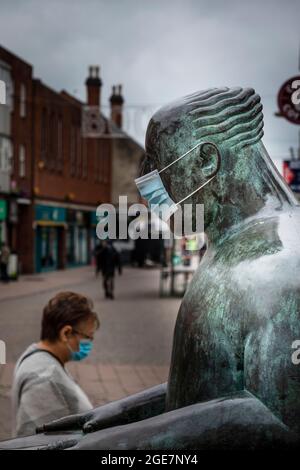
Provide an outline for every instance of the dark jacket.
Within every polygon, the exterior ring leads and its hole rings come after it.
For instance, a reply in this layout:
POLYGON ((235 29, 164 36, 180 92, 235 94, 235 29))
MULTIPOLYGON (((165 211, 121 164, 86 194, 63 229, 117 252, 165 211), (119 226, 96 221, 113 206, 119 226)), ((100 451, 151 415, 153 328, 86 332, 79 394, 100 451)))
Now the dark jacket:
POLYGON ((114 276, 116 267, 121 275, 122 270, 120 256, 117 250, 111 245, 108 245, 97 252, 97 264, 101 270, 103 274, 107 276, 114 276))

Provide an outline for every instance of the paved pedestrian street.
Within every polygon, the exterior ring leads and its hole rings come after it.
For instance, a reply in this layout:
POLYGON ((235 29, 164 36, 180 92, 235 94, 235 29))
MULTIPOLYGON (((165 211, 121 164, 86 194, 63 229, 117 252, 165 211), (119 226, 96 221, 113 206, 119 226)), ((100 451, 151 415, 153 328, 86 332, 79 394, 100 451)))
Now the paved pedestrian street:
POLYGON ((91 297, 94 302, 94 308, 101 320, 101 327, 96 336, 93 352, 88 360, 78 363, 68 363, 67 367, 74 378, 86 392, 95 406, 116 400, 167 380, 171 353, 173 332, 177 314, 181 299, 162 299, 158 297, 159 271, 155 269, 146 269, 124 268, 122 276, 116 276, 115 300, 104 299, 101 277, 95 279, 94 270, 91 266, 41 274, 22 276, 19 281, 0 286, 0 339, 6 343, 7 365, 0 365, 0 440, 9 437, 11 432, 11 411, 10 394, 14 364, 18 357, 27 346, 39 339, 40 323, 43 307, 49 299, 59 291, 71 290, 91 297))

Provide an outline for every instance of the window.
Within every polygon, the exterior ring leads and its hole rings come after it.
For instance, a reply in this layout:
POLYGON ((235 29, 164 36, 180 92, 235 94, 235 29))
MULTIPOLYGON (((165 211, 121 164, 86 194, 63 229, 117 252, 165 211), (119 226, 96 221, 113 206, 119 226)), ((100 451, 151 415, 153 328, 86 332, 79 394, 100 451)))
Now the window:
POLYGON ((62 118, 60 115, 58 119, 57 136, 57 167, 58 171, 62 172, 63 170, 63 123, 62 118))
POLYGON ((12 171, 13 162, 12 145, 10 139, 3 137, 0 136, 0 171, 7 173, 11 173, 12 171))
POLYGON ((6 105, 9 109, 9 111, 13 111, 13 89, 14 87, 11 75, 11 68, 9 65, 2 61, 0 61, 0 79, 5 82, 6 86, 6 105))
POLYGON ((25 118, 26 116, 26 88, 25 84, 22 83, 20 87, 20 117, 25 118))
POLYGON ((19 150, 19 176, 21 177, 25 177, 26 175, 26 169, 25 152, 25 147, 24 145, 20 145, 19 150))
POLYGON ((103 140, 99 139, 97 139, 97 151, 96 155, 97 163, 97 171, 98 175, 97 176, 97 180, 98 182, 102 182, 103 180, 103 157, 104 153, 103 151, 104 147, 103 143, 104 144, 103 140))
POLYGON ((49 151, 50 155, 49 156, 49 168, 53 171, 56 167, 57 153, 57 120, 56 116, 54 112, 51 112, 50 117, 49 127, 50 132, 49 151))
POLYGON ((109 179, 109 173, 110 167, 109 169, 110 161, 110 142, 107 140, 104 141, 103 161, 103 181, 104 183, 108 183, 109 179))
POLYGON ((93 139, 92 141, 92 145, 94 161, 94 180, 95 182, 99 182, 99 174, 100 170, 99 167, 100 161, 99 146, 98 139, 93 139))
POLYGON ((0 119, 0 134, 9 137, 11 134, 11 113, 13 109, 13 82, 11 77, 10 66, 4 62, 0 60, 0 79, 5 83, 6 93, 5 100, 6 104, 1 104, 0 119))
POLYGON ((76 131, 76 157, 77 163, 76 161, 77 169, 77 177, 80 178, 82 177, 82 157, 81 138, 81 132, 80 128, 77 128, 76 131))
POLYGON ((74 125, 71 126, 70 135, 70 172, 71 176, 75 176, 76 164, 76 129, 74 125))
POLYGON ((0 104, 5 104, 6 102, 6 86, 5 82, 0 79, 0 104))
POLYGON ((83 178, 87 178, 88 170, 87 152, 87 143, 85 139, 82 139, 82 148, 83 166, 83 178))
POLYGON ((47 159, 47 155, 48 135, 48 129, 47 114, 47 110, 44 108, 42 112, 41 127, 41 159, 46 165, 47 159))

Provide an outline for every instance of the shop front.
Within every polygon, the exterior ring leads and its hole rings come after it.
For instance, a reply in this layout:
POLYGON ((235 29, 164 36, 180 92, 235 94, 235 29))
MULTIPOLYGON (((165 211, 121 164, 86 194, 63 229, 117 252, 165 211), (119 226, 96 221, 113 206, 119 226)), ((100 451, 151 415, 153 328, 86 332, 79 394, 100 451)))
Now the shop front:
POLYGON ((6 221, 7 217, 7 201, 4 199, 0 199, 0 246, 3 241, 7 242, 7 225, 6 221))
POLYGON ((98 221, 96 215, 96 210, 91 212, 90 213, 90 251, 93 257, 93 254, 95 250, 96 247, 100 242, 99 238, 97 236, 96 229, 98 221))
POLYGON ((64 245, 66 225, 66 208, 42 205, 36 205, 35 210, 35 272, 42 272, 53 271, 64 267, 64 245))
POLYGON ((89 264, 91 258, 90 245, 90 212, 74 209, 67 209, 66 213, 68 228, 66 234, 66 251, 67 267, 74 267, 89 264))

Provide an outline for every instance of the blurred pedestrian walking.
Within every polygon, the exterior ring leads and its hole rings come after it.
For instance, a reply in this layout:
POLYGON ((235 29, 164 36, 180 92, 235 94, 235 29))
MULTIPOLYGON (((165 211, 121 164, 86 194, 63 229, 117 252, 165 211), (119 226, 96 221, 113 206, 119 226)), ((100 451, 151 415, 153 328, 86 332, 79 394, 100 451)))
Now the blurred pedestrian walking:
POLYGON ((101 269, 101 252, 103 248, 103 245, 101 240, 96 246, 94 250, 95 266, 95 274, 97 278, 101 269))
POLYGON ((103 278, 103 286, 105 293, 106 298, 114 299, 114 279, 116 267, 121 275, 122 273, 122 268, 120 256, 118 252, 114 247, 111 241, 103 240, 102 243, 102 249, 100 250, 98 255, 99 267, 101 270, 103 278))
POLYGON ((1 280, 4 282, 9 282, 8 270, 8 266, 10 254, 10 249, 8 245, 4 242, 3 241, 1 248, 0 260, 0 264, 1 280))

